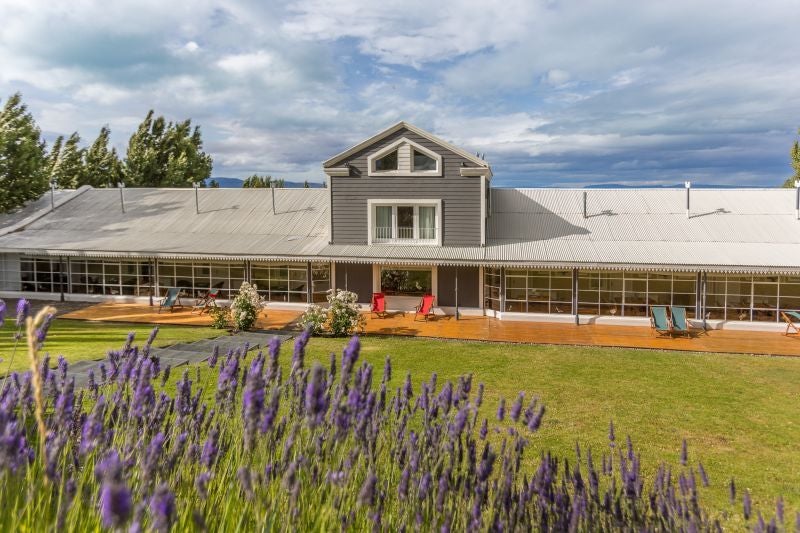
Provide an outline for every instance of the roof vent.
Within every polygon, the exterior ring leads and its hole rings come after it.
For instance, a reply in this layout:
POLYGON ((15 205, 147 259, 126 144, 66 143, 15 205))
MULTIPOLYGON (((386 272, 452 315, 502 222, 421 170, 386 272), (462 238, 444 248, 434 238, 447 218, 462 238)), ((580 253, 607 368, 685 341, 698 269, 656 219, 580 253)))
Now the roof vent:
POLYGON ((686 194, 686 215, 687 219, 691 218, 690 213, 690 197, 691 185, 691 181, 687 181, 685 182, 686 194))

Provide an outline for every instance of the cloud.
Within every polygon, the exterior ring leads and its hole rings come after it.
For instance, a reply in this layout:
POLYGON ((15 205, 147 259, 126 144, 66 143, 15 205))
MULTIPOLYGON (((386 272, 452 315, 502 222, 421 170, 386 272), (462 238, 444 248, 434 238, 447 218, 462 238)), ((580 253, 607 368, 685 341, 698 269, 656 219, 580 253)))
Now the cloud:
POLYGON ((787 0, 756 4, 743 0, 676 1, 656 3, 631 0, 569 2, 532 0, 431 2, 418 0, 293 0, 288 3, 238 0, 221 5, 207 0, 123 0, 107 3, 91 0, 70 3, 31 1, 0 4, 0 58, 0 97, 20 90, 49 139, 76 130, 90 141, 104 123, 111 127, 114 144, 123 152, 129 135, 150 107, 174 121, 190 117, 202 127, 206 149, 215 157, 215 174, 239 176, 258 171, 295 179, 322 179, 319 162, 398 120, 408 120, 474 152, 484 153, 494 166, 495 184, 680 183, 686 176, 712 183, 778 184, 790 171, 786 155, 798 122, 800 65, 795 58, 794 3, 787 0))

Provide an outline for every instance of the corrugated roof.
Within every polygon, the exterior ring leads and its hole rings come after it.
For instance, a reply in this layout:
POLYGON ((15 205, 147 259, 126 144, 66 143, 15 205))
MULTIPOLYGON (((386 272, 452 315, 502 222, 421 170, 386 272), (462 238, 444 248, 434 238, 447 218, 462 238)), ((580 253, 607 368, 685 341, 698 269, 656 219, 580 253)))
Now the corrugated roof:
POLYGON ((690 218, 686 217, 686 191, 682 189, 575 190, 571 189, 492 189, 492 210, 487 237, 486 262, 512 262, 525 261, 567 264, 690 266, 800 269, 800 221, 796 220, 794 208, 794 191, 783 189, 742 189, 736 190, 692 189, 690 193, 690 218), (587 218, 583 217, 583 193, 587 194, 587 218))
POLYGON ((684 189, 587 190, 588 218, 582 217, 583 190, 559 189, 493 189, 486 247, 474 247, 328 244, 328 191, 324 189, 275 189, 276 213, 272 212, 272 191, 268 189, 199 189, 200 213, 195 212, 195 191, 191 189, 132 189, 124 189, 126 213, 122 213, 118 189, 79 190, 50 212, 48 197, 41 200, 49 207, 16 221, 16 230, 4 234, 0 225, 0 251, 72 255, 174 257, 331 260, 415 264, 506 264, 619 268, 800 272, 800 222, 794 218, 794 191, 783 189, 691 190, 691 218, 686 218, 684 189))
POLYGON ((226 256, 296 256, 315 255, 327 242, 327 191, 316 189, 278 189, 274 190, 276 211, 272 211, 272 191, 268 189, 202 189, 198 190, 199 214, 196 210, 194 189, 165 189, 129 188, 124 190, 125 213, 122 212, 119 189, 92 189, 26 226, 25 230, 0 237, 0 249, 40 250, 53 252, 124 253, 136 254, 226 256))

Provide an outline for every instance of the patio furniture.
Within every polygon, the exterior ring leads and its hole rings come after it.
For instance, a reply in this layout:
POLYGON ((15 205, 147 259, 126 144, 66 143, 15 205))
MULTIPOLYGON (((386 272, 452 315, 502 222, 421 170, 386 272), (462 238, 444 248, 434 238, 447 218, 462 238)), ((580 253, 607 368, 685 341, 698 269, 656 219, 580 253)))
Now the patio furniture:
POLYGON ((651 318, 651 327, 654 332, 663 335, 672 335, 673 331, 673 326, 668 316, 666 306, 650 306, 651 318))
POLYGON ((217 306, 216 300, 220 292, 220 288, 213 288, 206 292, 206 293, 203 297, 196 300, 192 308, 192 314, 195 310, 199 310, 201 315, 205 312, 209 311, 213 308, 217 306))
POLYGON ((430 316, 434 316, 433 310, 434 298, 433 294, 425 294, 422 298, 419 305, 416 306, 415 311, 414 321, 417 321, 417 316, 422 315, 426 322, 430 316))
POLYGON ((685 334, 688 338, 691 334, 692 330, 696 330, 701 329, 705 332, 704 328, 698 327, 687 320, 686 309, 685 307, 677 306, 671 306, 670 311, 672 326, 674 332, 685 334))
POLYGON ((183 307, 180 300, 180 296, 181 288, 169 288, 165 296, 159 303, 159 314, 165 307, 170 309, 170 312, 173 312, 175 307, 183 307))
POLYGON ((371 313, 372 313, 381 318, 386 318, 387 314, 386 310, 385 295, 381 292, 377 292, 372 295, 371 313))
POLYGON ((800 334, 800 329, 797 324, 800 323, 800 312, 790 311, 785 311, 780 313, 782 317, 787 324, 786 329, 784 335, 789 336, 796 336, 800 334), (790 329, 795 330, 790 334, 790 329))

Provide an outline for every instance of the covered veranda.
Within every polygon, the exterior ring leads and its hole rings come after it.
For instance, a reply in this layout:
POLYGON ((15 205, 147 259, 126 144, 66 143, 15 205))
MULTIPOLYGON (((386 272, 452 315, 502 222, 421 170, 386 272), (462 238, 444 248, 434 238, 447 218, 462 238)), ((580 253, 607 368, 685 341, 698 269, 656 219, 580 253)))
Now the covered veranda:
MULTIPOLYGON (((761 355, 800 356, 800 336, 786 336, 776 332, 717 330, 697 333, 688 338, 677 336, 671 338, 654 335, 649 328, 614 325, 533 322, 495 319, 482 316, 461 316, 458 320, 453 316, 436 316, 426 321, 420 318, 415 319, 413 313, 393 313, 382 319, 365 312, 366 323, 364 335, 395 335, 497 342, 532 343, 563 345, 617 347, 724 353, 743 353, 761 355)), ((158 313, 158 308, 143 304, 135 304, 104 302, 62 315, 62 318, 71 319, 119 322, 208 326, 212 323, 209 316, 191 312, 189 307, 158 313)), ((262 330, 300 330, 298 320, 303 311, 272 308, 268 307, 258 320, 255 327, 262 330)))

